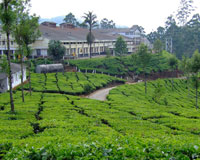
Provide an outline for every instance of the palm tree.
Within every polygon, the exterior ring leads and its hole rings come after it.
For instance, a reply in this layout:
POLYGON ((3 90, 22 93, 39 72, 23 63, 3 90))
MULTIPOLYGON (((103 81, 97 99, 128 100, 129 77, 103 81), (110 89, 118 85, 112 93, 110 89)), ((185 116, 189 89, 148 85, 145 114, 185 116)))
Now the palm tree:
POLYGON ((82 17, 86 19, 85 20, 84 22, 88 25, 89 29, 89 33, 88 33, 86 38, 90 48, 90 57, 91 59, 92 46, 91 48, 93 41, 94 43, 95 38, 93 34, 92 33, 92 29, 97 26, 96 15, 89 11, 88 13, 83 13, 86 15, 82 17))

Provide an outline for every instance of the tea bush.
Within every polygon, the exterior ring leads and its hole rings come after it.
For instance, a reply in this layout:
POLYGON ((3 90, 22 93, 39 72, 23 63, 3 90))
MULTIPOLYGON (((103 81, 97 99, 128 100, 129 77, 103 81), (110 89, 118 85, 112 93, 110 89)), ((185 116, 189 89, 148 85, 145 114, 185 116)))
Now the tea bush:
MULTIPOLYGON (((196 159, 200 158, 200 147, 199 143, 200 125, 200 113, 195 107, 195 91, 191 85, 188 93, 186 80, 174 79, 174 89, 172 89, 172 84, 170 79, 155 81, 150 81, 147 83, 148 87, 147 95, 145 95, 144 88, 144 83, 122 85, 110 91, 106 101, 98 101, 65 94, 38 92, 33 92, 33 96, 30 96, 26 90, 25 95, 25 103, 21 103, 21 94, 18 90, 14 95, 16 114, 10 114, 9 98, 8 93, 0 94, 0 104, 4 109, 0 111, 0 158, 7 159, 178 159, 196 159), (155 92, 158 86, 163 86, 164 90, 159 98, 155 100, 155 92), (168 104, 164 103, 167 99, 168 104)), ((82 74, 77 74, 71 80, 84 85, 83 81, 89 79, 82 74)), ((53 81, 57 78, 50 73, 47 77, 55 77, 49 80, 53 81)), ((41 84, 41 89, 45 89, 46 85, 41 84)), ((70 79, 70 75, 64 79, 70 79)), ((91 79, 94 84, 99 85, 91 79)), ((57 73, 57 77, 62 76, 57 73)))

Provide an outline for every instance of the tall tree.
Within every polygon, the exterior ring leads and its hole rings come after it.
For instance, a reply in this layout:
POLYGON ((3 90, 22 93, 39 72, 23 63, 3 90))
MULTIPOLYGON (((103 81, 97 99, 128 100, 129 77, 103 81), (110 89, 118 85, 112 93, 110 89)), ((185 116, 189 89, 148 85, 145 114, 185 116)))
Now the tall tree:
POLYGON ((128 51, 126 42, 125 41, 122 36, 119 36, 117 39, 116 43, 115 44, 115 50, 114 48, 116 56, 121 56, 125 54, 127 54, 128 51))
POLYGON ((62 45, 60 41, 52 40, 51 40, 48 45, 48 54, 53 57, 53 59, 57 61, 62 59, 66 51, 66 48, 62 45))
POLYGON ((138 60, 142 68, 144 74, 145 86, 145 94, 147 94, 147 84, 146 80, 147 76, 147 68, 150 62, 152 55, 150 51, 149 51, 147 46, 146 45, 142 43, 139 47, 137 53, 138 60))
POLYGON ((17 10, 16 8, 20 5, 19 2, 21 1, 11 0, 2 0, 0 4, 0 18, 2 26, 2 30, 6 33, 7 43, 7 53, 8 67, 9 83, 10 101, 11 108, 11 112, 14 112, 14 103, 13 98, 12 81, 12 76, 11 63, 10 42, 10 36, 12 32, 15 20, 16 20, 17 16, 17 10))
POLYGON ((187 22, 187 20, 194 9, 195 9, 193 5, 193 0, 181 0, 180 3, 176 16, 179 22, 179 25, 184 26, 187 22))
POLYGON ((32 53, 32 48, 31 50, 30 44, 34 43, 41 35, 39 28, 39 17, 35 16, 37 15, 33 15, 31 16, 27 16, 25 20, 24 27, 24 31, 23 38, 25 49, 25 54, 27 58, 28 56, 28 63, 29 61, 28 67, 29 77, 28 75, 29 85, 29 89, 30 95, 32 95, 31 86, 31 62, 30 57, 32 53))
POLYGON ((158 39, 154 42, 153 47, 154 51, 157 53, 161 53, 161 52, 163 49, 163 44, 161 40, 159 39, 158 39))
POLYGON ((86 38, 89 45, 90 51, 90 59, 92 56, 92 43, 94 42, 95 38, 92 32, 92 29, 98 25, 96 19, 97 18, 96 15, 89 11, 88 13, 84 13, 86 14, 82 17, 86 20, 83 21, 88 25, 89 29, 89 33, 88 33, 86 38))
POLYGON ((81 28, 87 28, 88 27, 86 23, 84 22, 80 23, 78 23, 78 26, 81 28))
MULTIPOLYGON (((172 72, 177 71, 178 63, 178 58, 177 60, 176 56, 172 55, 168 60, 168 63, 172 72)), ((174 88, 174 84, 173 77, 171 81, 172 85, 172 91, 174 88)))
POLYGON ((24 93, 23 84, 24 74, 23 57, 24 56, 23 52, 24 48, 24 44, 22 34, 24 32, 23 27, 24 25, 23 20, 24 22, 24 17, 27 13, 28 15, 27 9, 28 8, 26 8, 29 1, 23 1, 20 3, 22 3, 21 7, 18 9, 17 13, 17 17, 15 26, 13 30, 13 34, 15 38, 15 40, 18 45, 18 56, 20 57, 21 71, 21 86, 22 100, 24 103, 24 93))
POLYGON ((185 57, 186 56, 183 56, 181 61, 179 65, 179 69, 182 71, 183 71, 185 77, 186 75, 186 80, 188 92, 188 99, 189 97, 189 91, 190 93, 189 86, 189 81, 190 77, 191 67, 190 59, 185 57))
MULTIPOLYGON (((23 12, 23 9, 20 14, 20 11, 18 15, 18 21, 17 19, 16 25, 14 29, 14 33, 15 39, 19 47, 19 51, 21 66, 21 74, 22 72, 21 80, 22 96, 22 100, 24 103, 23 86, 23 64, 23 57, 27 56, 29 58, 32 52, 31 51, 30 44, 34 43, 36 39, 40 37, 39 24, 38 22, 39 18, 38 16, 32 15, 30 16, 28 12, 23 12)), ((31 96, 31 80, 30 67, 30 63, 31 63, 30 61, 28 65, 29 77, 29 90, 31 96)))
POLYGON ((108 29, 115 28, 115 24, 112 19, 111 21, 110 19, 110 22, 107 18, 103 18, 100 23, 100 27, 103 29, 108 29))
POLYGON ((72 24, 75 26, 77 26, 77 20, 74 15, 70 12, 71 13, 67 14, 63 20, 63 21, 67 23, 72 24))
POLYGON ((196 50, 193 55, 191 59, 191 70, 193 74, 192 78, 193 80, 196 91, 196 109, 200 108, 198 106, 198 96, 199 80, 198 73, 200 70, 200 54, 198 50, 196 50))

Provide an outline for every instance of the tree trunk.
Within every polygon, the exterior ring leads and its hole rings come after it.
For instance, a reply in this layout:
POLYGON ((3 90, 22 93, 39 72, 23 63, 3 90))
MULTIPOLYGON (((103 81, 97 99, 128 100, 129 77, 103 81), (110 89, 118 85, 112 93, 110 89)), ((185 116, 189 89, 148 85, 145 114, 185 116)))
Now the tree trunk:
POLYGON ((9 90, 10 94, 10 98, 11 112, 14 112, 14 104, 13 97, 12 82, 12 73, 11 66, 11 62, 10 58, 11 60, 10 55, 10 43, 9 45, 10 41, 10 38, 9 40, 10 33, 8 32, 6 33, 7 37, 7 47, 8 53, 7 54, 8 64, 9 72, 8 70, 9 74, 8 72, 9 76, 9 88, 10 86, 9 90))
POLYGON ((31 97, 32 95, 31 82, 31 70, 30 72, 31 68, 31 61, 29 59, 28 71, 29 69, 29 80, 28 78, 29 84, 29 91, 31 97))
POLYGON ((196 109, 198 109, 198 79, 197 77, 196 84, 196 109))
MULTIPOLYGON (((92 57, 92 42, 89 43, 90 49, 90 60, 92 57)), ((92 35, 92 25, 90 24, 89 32, 90 36, 92 35)), ((91 39, 91 37, 89 38, 91 39)))
POLYGON ((89 46, 90 50, 90 60, 92 58, 92 54, 91 56, 92 52, 92 44, 90 42, 89 46))
MULTIPOLYGON (((24 75, 24 71, 23 71, 23 57, 22 58, 23 54, 22 53, 20 54, 20 63, 21 63, 21 92, 22 92, 22 102, 26 101, 24 99, 23 75, 24 75)), ((22 51, 21 51, 22 52, 22 51)))
POLYGON ((145 74, 145 94, 147 94, 147 87, 146 76, 146 72, 145 74))
POLYGON ((188 94, 188 98, 190 98, 190 94, 189 83, 189 77, 187 77, 187 84, 188 94))

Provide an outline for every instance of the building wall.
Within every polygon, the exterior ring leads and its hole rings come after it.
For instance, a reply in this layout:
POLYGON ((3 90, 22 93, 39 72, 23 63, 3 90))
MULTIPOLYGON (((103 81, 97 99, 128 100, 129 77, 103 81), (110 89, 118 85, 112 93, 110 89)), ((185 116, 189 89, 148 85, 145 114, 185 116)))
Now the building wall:
MULTIPOLYGON (((0 57, 4 54, 6 53, 7 47, 7 39, 5 34, 0 33, 0 57)), ((15 58, 14 57, 14 53, 15 53, 17 49, 17 45, 16 42, 15 42, 13 37, 10 37, 10 43, 11 57, 15 58)))
MULTIPOLYGON (((89 51, 90 53, 89 46, 86 40, 77 40, 71 41, 65 40, 61 40, 61 41, 66 48, 66 52, 65 56, 72 56, 76 57, 89 56, 89 51)), ((41 57, 47 57, 48 55, 48 51, 47 53, 48 48, 48 44, 50 40, 41 36, 39 39, 34 42, 31 46, 32 50, 33 48, 32 58, 41 57)), ((130 29, 130 33, 120 33, 119 34, 129 38, 132 38, 128 41, 127 42, 128 52, 131 53, 135 52, 137 50, 137 46, 142 42, 143 42, 149 46, 150 46, 148 42, 148 41, 142 39, 139 35, 140 35, 137 30, 133 33, 130 29)), ((111 51, 114 50, 116 40, 96 40, 92 45, 92 53, 96 55, 100 54, 105 53, 106 48, 110 49, 111 51)), ((7 49, 6 41, 6 37, 5 34, 1 34, 0 37, 0 56, 4 54, 7 49)), ((17 49, 18 45, 15 43, 13 38, 11 36, 11 51, 14 54, 17 49)))
MULTIPOLYGON (((12 75, 12 88, 14 88, 19 85, 21 84, 21 71, 20 71, 18 72, 17 72, 13 74, 12 75)), ((26 75, 26 69, 24 69, 23 73, 24 71, 23 82, 25 82, 27 80, 26 75)), ((9 84, 8 77, 7 79, 7 90, 9 90, 10 89, 9 84)))
POLYGON ((7 91, 8 89, 7 85, 8 87, 8 81, 6 77, 5 79, 1 79, 0 82, 0 93, 3 93, 7 91))

